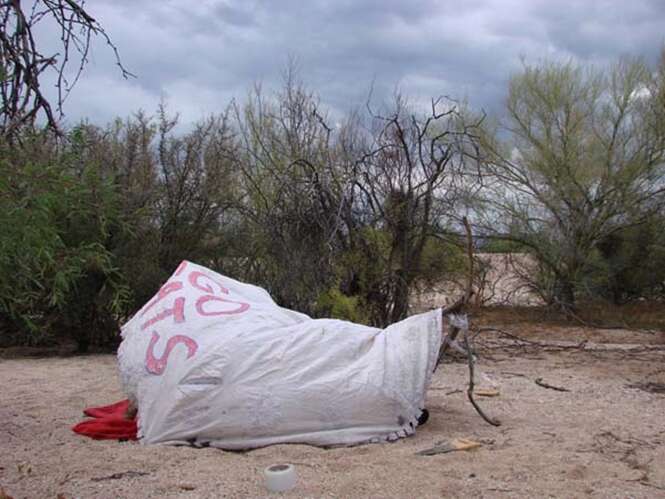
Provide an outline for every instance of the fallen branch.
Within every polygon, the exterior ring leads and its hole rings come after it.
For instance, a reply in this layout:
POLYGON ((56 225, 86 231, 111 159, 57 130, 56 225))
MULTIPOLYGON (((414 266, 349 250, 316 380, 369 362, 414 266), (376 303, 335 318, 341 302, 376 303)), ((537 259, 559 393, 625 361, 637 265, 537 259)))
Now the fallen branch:
POLYGON ((524 374, 520 373, 511 372, 507 371, 501 371, 500 374, 508 376, 517 377, 528 378, 528 376, 524 374))
POLYGON ((149 475, 149 472, 145 472, 129 470, 128 471, 116 473, 108 476, 91 478, 91 481, 96 481, 113 480, 125 478, 132 478, 136 477, 149 475))
POLYGON ((638 483, 644 486, 651 487, 660 490, 665 490, 665 487, 653 484, 648 481, 648 479, 646 480, 639 481, 635 482, 638 483))
POLYGON ((500 335, 524 344, 529 345, 539 346, 543 346, 543 344, 539 342, 523 338, 516 335, 508 332, 504 330, 493 327, 482 327, 475 330, 474 338, 480 334, 480 333, 493 331, 500 335))
MULTIPOLYGON (((463 222, 466 234, 466 244, 467 256, 469 264, 469 271, 467 277, 467 283, 464 295, 451 305, 442 309, 442 320, 445 320, 446 316, 453 313, 460 313, 470 301, 474 293, 473 288, 473 275, 474 271, 473 248, 473 241, 471 229, 468 219, 463 216, 463 222)), ((459 328, 452 326, 449 334, 444 337, 434 369, 435 372, 441 363, 450 346, 456 339, 459 333, 459 328)))
MULTIPOLYGON (((467 391, 467 397, 477 412, 485 421, 494 426, 501 426, 500 422, 487 416, 478 405, 473 397, 474 385, 474 362, 473 353, 469 344, 468 337, 468 329, 464 328, 463 330, 458 327, 452 326, 449 334, 445 336, 442 343, 434 370, 438 368, 451 344, 455 341, 460 332, 462 332, 464 340, 469 369, 469 383, 467 391)), ((463 217, 462 221, 465 229, 466 237, 466 243, 467 256, 469 264, 465 294, 461 297, 452 305, 442 310, 442 317, 444 320, 448 314, 461 312, 469 302, 474 293, 473 288, 474 261, 473 258, 473 239, 470 225, 467 217, 463 217)))
POLYGON ((665 394, 665 383, 662 383, 647 381, 643 382, 640 382, 632 384, 626 385, 629 388, 634 389, 638 389, 650 393, 661 393, 665 394))
POLYGON ((582 340, 578 343, 571 345, 564 345, 553 343, 547 343, 526 339, 504 330, 493 327, 483 327, 475 330, 474 338, 483 332, 493 331, 500 335, 512 340, 516 343, 510 346, 523 347, 530 346, 547 350, 554 350, 558 351, 563 350, 580 350, 585 348, 588 342, 586 339, 582 340))
POLYGON ((551 389, 556 391, 565 392, 570 392, 570 390, 566 388, 554 386, 547 383, 543 382, 542 378, 537 378, 535 381, 536 384, 544 388, 551 389))

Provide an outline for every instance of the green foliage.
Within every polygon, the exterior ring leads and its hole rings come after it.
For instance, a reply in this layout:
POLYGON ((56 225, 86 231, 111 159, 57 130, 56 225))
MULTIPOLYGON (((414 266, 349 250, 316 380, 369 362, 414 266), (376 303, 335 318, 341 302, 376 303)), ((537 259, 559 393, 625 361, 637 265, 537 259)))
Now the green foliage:
POLYGON ((312 314, 383 326, 406 317, 414 288, 466 275, 467 263, 463 239, 442 239, 456 224, 456 211, 467 209, 482 233, 495 237, 477 250, 493 253, 529 252, 538 266, 530 284, 549 302, 573 308, 577 296, 603 296, 619 302, 642 296, 662 296, 665 277, 663 170, 665 163, 665 62, 656 74, 640 61, 623 60, 609 71, 589 71, 573 64, 527 66, 510 81, 506 130, 483 130, 467 110, 433 108, 431 117, 417 114, 398 96, 393 111, 382 117, 353 115, 339 126, 330 127, 316 97, 288 74, 283 91, 265 98, 258 87, 243 106, 232 106, 227 112, 201 121, 184 133, 175 133, 177 121, 161 107, 154 119, 142 112, 104 128, 85 124, 73 128, 65 140, 23 129, 13 144, 0 144, 0 344, 74 340, 82 350, 93 344, 114 344, 120 322, 146 303, 183 258, 266 288, 280 305, 312 314), (483 169, 470 164, 482 148, 483 169))
POLYGON ((625 58, 606 69, 595 69, 572 63, 546 62, 535 66, 527 65, 510 80, 507 104, 507 118, 504 124, 508 140, 502 143, 495 132, 488 132, 491 137, 484 144, 488 157, 488 170, 497 182, 487 188, 486 202, 490 207, 486 230, 499 236, 503 233, 520 242, 538 261, 541 273, 533 284, 546 296, 547 301, 569 310, 574 308, 576 299, 608 286, 615 268, 622 266, 621 262, 604 261, 599 252, 599 245, 609 244, 613 234, 643 223, 646 217, 665 203, 662 181, 665 170, 665 109, 656 102, 665 81, 641 60, 625 58))
POLYGON ((342 294, 338 287, 333 287, 321 294, 317 300, 316 309, 317 315, 324 317, 330 317, 357 323, 368 323, 368 318, 360 297, 356 296, 349 296, 342 294))
POLYGON ((595 289, 596 293, 618 304, 640 297, 653 298, 662 297, 665 292, 665 235, 663 231, 665 220, 664 216, 653 216, 646 223, 625 228, 606 237, 599 245, 598 259, 602 262, 596 272, 590 276, 601 282, 595 289))
POLYGON ((468 262, 465 252, 462 245, 451 242, 433 238, 427 238, 419 266, 420 272, 420 279, 427 284, 435 284, 439 283, 444 279, 452 279, 466 273, 468 262))
MULTIPOLYGON (((355 248, 341 255, 337 263, 337 274, 339 278, 339 292, 331 298, 341 297, 342 302, 338 304, 338 309, 351 310, 335 317, 347 317, 355 314, 361 318, 361 322, 374 325, 381 324, 385 309, 389 305, 390 295, 395 278, 402 270, 400 259, 391 259, 392 245, 391 235, 388 231, 366 227, 356 237, 363 242, 355 248), (361 307, 363 313, 359 313, 357 307, 361 307)), ((455 278, 466 271, 467 263, 462 246, 430 236, 426 241, 419 260, 414 267, 417 269, 413 278, 415 283, 429 285, 438 283, 445 278, 455 278)), ((326 306, 331 301, 328 290, 323 296, 326 306)), ((331 307, 322 307, 318 312, 332 310, 331 307)))
POLYGON ((480 249, 480 251, 488 253, 520 253, 526 250, 524 246, 518 242, 504 239, 491 239, 484 244, 480 249))
POLYGON ((59 162, 44 164, 21 163, 21 158, 14 153, 5 154, 0 163, 0 313, 7 330, 3 332, 3 342, 35 344, 64 335, 77 341, 80 348, 85 349, 91 343, 108 343, 116 331, 108 328, 123 311, 129 292, 108 248, 111 240, 122 225, 117 208, 117 197, 110 182, 102 178, 93 167, 80 176, 74 173, 70 165, 75 153, 70 150, 58 158, 59 162))

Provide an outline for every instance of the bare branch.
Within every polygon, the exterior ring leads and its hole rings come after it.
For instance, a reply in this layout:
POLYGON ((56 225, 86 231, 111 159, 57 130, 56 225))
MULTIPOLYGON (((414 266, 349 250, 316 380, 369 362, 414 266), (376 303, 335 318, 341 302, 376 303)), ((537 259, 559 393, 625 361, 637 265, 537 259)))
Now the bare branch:
POLYGON ((88 60, 92 37, 101 37, 113 51, 123 77, 135 76, 127 70, 121 62, 117 48, 99 22, 84 9, 82 0, 36 0, 30 12, 25 11, 20 0, 12 0, 0 4, 0 95, 2 102, 0 113, 0 134, 11 139, 17 135, 22 127, 33 125, 39 114, 43 113, 48 127, 59 133, 58 123, 63 114, 63 104, 80 77, 88 60), (55 23, 59 29, 63 52, 47 56, 40 54, 41 47, 34 38, 39 24, 46 21, 55 23), (56 76, 57 99, 54 105, 57 113, 53 111, 53 106, 43 94, 40 83, 46 72, 54 72, 56 76), (68 80, 67 69, 74 52, 80 59, 72 80, 68 80))

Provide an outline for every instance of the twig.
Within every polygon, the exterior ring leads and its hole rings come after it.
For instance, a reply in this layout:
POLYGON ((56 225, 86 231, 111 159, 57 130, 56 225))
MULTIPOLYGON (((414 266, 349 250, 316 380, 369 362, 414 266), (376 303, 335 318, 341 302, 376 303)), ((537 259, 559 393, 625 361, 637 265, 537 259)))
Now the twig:
MULTIPOLYGON (((474 293, 472 286, 473 282, 474 263, 473 256, 473 242, 470 224, 467 217, 463 217, 463 223, 465 228, 467 244, 467 256, 469 263, 469 271, 467 277, 467 287, 464 295, 451 305, 442 309, 442 319, 452 313, 458 313, 467 305, 474 293)), ((452 327, 449 334, 444 337, 434 369, 435 372, 441 363, 450 345, 456 338, 459 333, 459 328, 452 327)))
POLYGON ((651 487, 660 490, 665 490, 665 487, 664 487, 650 483, 648 480, 643 480, 636 482, 644 486, 651 487))
POLYGON ((128 471, 116 473, 108 476, 91 478, 91 481, 95 481, 95 482, 99 481, 121 479, 126 477, 130 478, 149 475, 149 472, 145 472, 129 470, 128 471))
POLYGON ((504 371, 500 372, 500 374, 507 376, 529 378, 525 374, 512 372, 504 371))
POLYGON ((476 335, 488 331, 493 331, 498 333, 503 336, 525 344, 537 346, 545 346, 544 344, 531 340, 525 339, 513 334, 503 330, 497 328, 491 327, 484 327, 476 329, 476 335))
POLYGON ((423 456, 430 456, 447 453, 453 452, 458 450, 454 448, 446 445, 442 445, 426 449, 416 452, 416 455, 423 456))
POLYGON ((542 381, 542 378, 537 378, 535 381, 536 384, 544 388, 550 389, 562 392, 570 392, 570 390, 566 388, 554 386, 549 384, 542 381))
POLYGON ((61 486, 70 481, 72 477, 70 473, 66 473, 64 477, 64 478, 57 484, 61 486))
MULTIPOLYGON (((473 242, 471 228, 466 216, 462 220, 465 228, 467 247, 467 255, 469 263, 469 269, 467 277, 467 284, 465 294, 455 304, 443 310, 443 317, 450 313, 461 311, 469 302, 473 294, 473 275, 474 271, 473 250, 473 242)), ((467 391, 467 396, 469 400, 478 413, 485 421, 494 426, 501 426, 500 422, 487 416, 478 405, 474 399, 473 395, 474 385, 474 364, 473 353, 468 341, 468 329, 463 334, 469 369, 469 383, 467 391)), ((440 350, 435 369, 439 366, 449 346, 456 338, 460 331, 458 327, 452 327, 449 335, 446 336, 440 350)))
POLYGON ((20 437, 17 437, 14 433, 7 429, 4 429, 3 431, 13 437, 17 439, 20 437))
POLYGON ((641 382, 626 385, 628 388, 637 389, 650 393, 665 393, 665 383, 662 383, 647 381, 641 382))
POLYGON ((493 331, 499 333, 499 335, 504 336, 516 342, 513 346, 522 347, 531 346, 544 349, 553 350, 577 350, 584 349, 589 341, 585 339, 573 345, 560 345, 552 343, 546 343, 537 341, 529 340, 503 330, 493 327, 483 327, 477 329, 474 337, 483 332, 488 331, 493 331))
POLYGON ((474 264, 473 255, 473 242, 471 228, 468 220, 466 216, 462 220, 464 225, 466 234, 467 242, 467 256, 469 263, 469 271, 467 277, 467 285, 465 297, 465 304, 468 303, 472 296, 473 292, 472 286, 473 284, 474 264))
POLYGON ((289 461, 289 464, 314 468, 318 467, 318 465, 304 462, 293 461, 289 461))
POLYGON ((473 397, 474 383, 474 361, 472 352, 468 340, 466 332, 463 336, 465 347, 467 351, 467 355, 469 371, 469 383, 467 391, 467 396, 469 400, 478 413, 485 421, 494 426, 499 426, 502 424, 498 421, 487 416, 477 404, 473 397))

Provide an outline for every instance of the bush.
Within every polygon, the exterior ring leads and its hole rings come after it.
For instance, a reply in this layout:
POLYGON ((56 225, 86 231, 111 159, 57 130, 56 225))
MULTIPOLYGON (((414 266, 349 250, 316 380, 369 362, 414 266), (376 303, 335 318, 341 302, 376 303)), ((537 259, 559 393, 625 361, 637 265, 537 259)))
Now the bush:
POLYGON ((0 322, 4 325, 0 343, 34 345, 69 339, 77 342, 79 350, 86 351, 91 344, 106 345, 117 339, 117 322, 123 313, 129 292, 115 264, 112 252, 108 249, 114 237, 124 229, 118 209, 118 200, 111 181, 103 178, 95 168, 87 168, 79 174, 72 167, 71 149, 64 154, 53 154, 54 162, 38 163, 14 149, 3 149, 0 161, 0 322))
POLYGON ((329 317, 359 323, 368 323, 368 318, 361 303, 360 298, 356 296, 346 296, 337 288, 331 288, 320 295, 317 301, 316 314, 322 317, 329 317))
POLYGON ((665 235, 662 230, 665 225, 665 216, 653 216, 645 223, 623 229, 605 238, 599 245, 599 258, 603 262, 599 273, 602 279, 602 285, 595 290, 597 294, 618 304, 640 298, 661 298, 665 292, 665 235))

